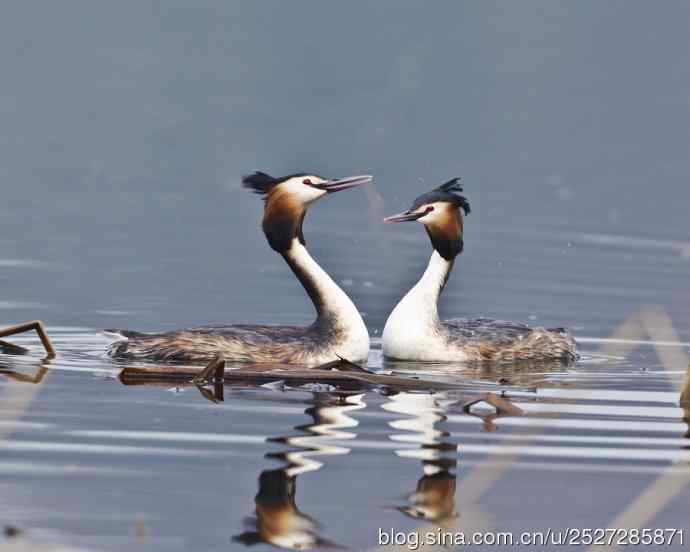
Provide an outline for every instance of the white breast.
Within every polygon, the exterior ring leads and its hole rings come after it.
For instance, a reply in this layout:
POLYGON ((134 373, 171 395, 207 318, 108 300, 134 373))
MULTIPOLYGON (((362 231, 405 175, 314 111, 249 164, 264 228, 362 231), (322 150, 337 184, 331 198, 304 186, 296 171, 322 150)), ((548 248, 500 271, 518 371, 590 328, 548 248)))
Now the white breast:
POLYGON ((338 342, 333 344, 328 350, 324 350, 320 361, 325 362, 337 359, 337 355, 354 362, 367 360, 369 349, 369 334, 361 315, 354 304, 347 295, 316 262, 309 254, 304 246, 295 240, 289 252, 289 258, 311 276, 316 291, 322 300, 324 310, 318 316, 327 316, 337 327, 340 338, 338 342))
POLYGON ((391 358, 405 360, 431 360, 437 356, 436 352, 441 346, 441 340, 437 333, 433 321, 436 304, 432 297, 428 297, 414 287, 397 305, 389 317, 385 325, 382 337, 384 356, 391 358))
POLYGON ((424 274, 419 281, 403 298, 394 309, 387 320, 382 336, 384 356, 394 359, 424 361, 452 361, 465 360, 466 356, 462 351, 448 347, 447 341, 443 337, 437 309, 438 298, 453 264, 434 251, 424 274))

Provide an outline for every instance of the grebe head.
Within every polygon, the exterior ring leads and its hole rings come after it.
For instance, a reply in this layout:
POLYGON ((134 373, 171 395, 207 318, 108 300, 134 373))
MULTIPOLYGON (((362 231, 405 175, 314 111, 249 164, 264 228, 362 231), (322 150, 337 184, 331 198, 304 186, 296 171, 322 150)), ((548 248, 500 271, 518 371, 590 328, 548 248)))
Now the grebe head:
POLYGON ((470 214, 470 206, 468 200, 458 192, 463 191, 459 178, 455 178, 416 198, 411 207, 405 212, 384 218, 384 222, 388 223, 409 221, 417 221, 424 224, 435 250, 445 259, 452 260, 463 251, 463 211, 465 215, 470 214))
POLYGON ((329 194, 370 182, 374 179, 368 175, 355 176, 339 179, 327 179, 314 174, 304 173, 294 174, 282 177, 273 177, 263 172, 258 171, 243 178, 243 186, 263 196, 265 201, 264 216, 262 226, 271 247, 278 252, 288 251, 295 237, 304 245, 302 225, 308 207, 315 201, 329 194))

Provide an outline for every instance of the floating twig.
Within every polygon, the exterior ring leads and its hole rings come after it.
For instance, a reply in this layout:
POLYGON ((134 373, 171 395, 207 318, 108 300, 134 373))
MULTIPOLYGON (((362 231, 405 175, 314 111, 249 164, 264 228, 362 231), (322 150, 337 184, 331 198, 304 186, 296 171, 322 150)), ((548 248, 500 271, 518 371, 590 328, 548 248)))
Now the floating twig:
MULTIPOLYGON (((351 371, 325 370, 318 368, 306 368, 292 365, 249 364, 228 370, 217 380, 227 384, 241 382, 248 385, 255 386, 282 380, 289 386, 299 386, 310 382, 329 383, 335 386, 380 387, 398 392, 403 391, 456 390, 467 389, 467 385, 424 380, 406 377, 351 371)), ((201 377, 204 372, 207 378, 213 371, 210 364, 203 368, 185 365, 167 366, 126 367, 120 372, 119 378, 122 383, 127 385, 167 381, 190 382, 197 377, 201 377)))
MULTIPOLYGON (((203 385, 194 385, 204 398, 208 400, 213 403, 217 403, 221 401, 216 397, 215 392, 202 386, 203 385)), ((222 388, 222 383, 221 386, 222 388)))
POLYGON ((203 383, 214 380, 219 381, 217 380, 223 381, 225 370, 225 360, 222 354, 217 354, 206 366, 199 374, 194 377, 192 381, 196 384, 203 383))
MULTIPOLYGON (((0 337, 5 337, 34 330, 36 331, 46 351, 48 359, 56 356, 56 352, 42 322, 38 320, 33 321, 8 327, 0 330, 0 337)), ((5 348, 8 345, 16 349, 20 346, 11 345, 5 342, 0 342, 5 348)))
POLYGON ((507 399, 500 397, 493 393, 489 392, 481 396, 465 403, 462 410, 469 414, 473 406, 482 403, 488 404, 494 408, 497 414, 513 416, 519 416, 523 414, 522 410, 507 399))
POLYGON ((214 357, 200 373, 192 379, 192 382, 203 396, 210 401, 216 403, 224 401, 224 383, 225 361, 221 353, 214 357), (207 382, 213 382, 214 387, 212 391, 203 387, 207 382))
POLYGON ((19 355, 20 354, 25 354, 29 352, 29 349, 6 341, 0 340, 0 350, 6 353, 19 355))
POLYGON ((35 384, 40 384, 48 373, 49 369, 49 361, 43 360, 39 365, 38 363, 39 368, 36 374, 32 376, 11 369, 7 369, 1 366, 0 367, 0 373, 10 379, 20 382, 35 384))
POLYGON ((372 372, 355 363, 354 363, 343 357, 337 354, 336 355, 339 360, 333 363, 329 363, 321 367, 328 366, 336 369, 342 371, 354 372, 358 372, 367 374, 371 374, 372 372))

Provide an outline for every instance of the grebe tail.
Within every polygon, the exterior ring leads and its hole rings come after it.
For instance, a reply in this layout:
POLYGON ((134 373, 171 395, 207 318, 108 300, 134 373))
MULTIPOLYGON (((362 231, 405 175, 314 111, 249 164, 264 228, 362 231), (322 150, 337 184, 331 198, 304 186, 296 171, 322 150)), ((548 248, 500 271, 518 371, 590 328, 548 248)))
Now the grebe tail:
POLYGON ((118 358, 160 361, 207 362, 219 353, 227 360, 264 363, 290 363, 308 365, 316 365, 338 360, 338 355, 356 361, 366 361, 369 348, 369 335, 360 313, 347 295, 307 252, 302 226, 309 206, 326 195, 373 181, 368 175, 332 180, 309 174, 295 174, 276 179, 263 172, 256 172, 243 178, 243 186, 264 196, 265 204, 262 227, 270 246, 283 257, 305 289, 316 310, 316 321, 308 326, 244 325, 212 326, 160 333, 144 333, 125 330, 106 330, 117 335, 117 340, 108 347, 108 354, 118 358))
POLYGON ((455 178, 435 189, 418 197, 408 211, 385 218, 384 222, 418 221, 424 225, 434 250, 424 273, 415 286, 401 299, 388 318, 383 331, 383 352, 385 357, 393 359, 437 362, 450 361, 483 361, 556 360, 571 362, 577 358, 576 343, 568 331, 562 328, 548 329, 486 318, 439 320, 437 303, 450 275, 455 259, 463 250, 464 215, 470 214, 470 206, 466 198, 458 193, 462 191, 459 179, 455 178))

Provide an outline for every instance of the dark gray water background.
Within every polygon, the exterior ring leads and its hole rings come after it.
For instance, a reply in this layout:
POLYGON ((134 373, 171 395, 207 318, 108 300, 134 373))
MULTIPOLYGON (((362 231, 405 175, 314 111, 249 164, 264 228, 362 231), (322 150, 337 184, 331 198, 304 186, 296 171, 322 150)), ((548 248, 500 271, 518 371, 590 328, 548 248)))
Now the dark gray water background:
MULTIPOLYGON (((360 306, 373 337, 379 336, 388 312, 423 269, 431 249, 419 225, 382 225, 382 216, 405 209, 417 195, 453 176, 462 176, 473 211, 466 221, 465 246, 443 298, 442 315, 481 316, 571 327, 589 354, 629 316, 651 305, 666 310, 681 341, 690 342, 690 47, 690 6, 682 2, 164 2, 5 2, 0 27, 0 325, 40 318, 52 329, 66 353, 42 386, 0 461, 0 520, 26 528, 34 540, 113 550, 137 543, 144 549, 235 550, 244 517, 253 514, 259 471, 282 466, 264 454, 285 449, 261 439, 298 433, 313 420, 305 410, 323 400, 304 392, 246 391, 227 395, 225 405, 208 404, 193 388, 174 393, 165 387, 127 388, 111 377, 118 367, 98 356, 97 330, 110 326, 149 330, 234 322, 309 323, 313 310, 283 261, 269 249, 260 230, 261 201, 240 188, 240 176, 257 168, 277 175, 311 170, 330 177, 371 172, 375 186, 332 196, 312 208, 304 225, 309 249, 360 306), (169 437, 113 437, 112 431, 167 432, 169 437), (200 444, 194 432, 244 436, 200 444), (98 452, 80 446, 95 443, 135 446, 98 452), (75 449, 59 450, 55 443, 77 443, 75 449), (135 451, 144 445, 173 452, 135 451), (143 542, 134 528, 146 524, 143 542)), ((671 438, 656 461, 632 456, 629 462, 595 450, 584 461, 605 467, 578 472, 576 456, 531 452, 551 469, 519 469, 481 504, 495 527, 606 526, 686 445, 678 442, 686 429, 670 396, 672 387, 652 348, 647 345, 624 360, 585 363, 578 368, 514 376, 521 385, 631 391, 620 405, 657 403, 659 414, 568 412, 588 421, 569 430, 549 426, 548 435, 621 435, 606 420, 633 424, 623 435, 671 438), (635 424, 647 420, 676 426, 635 431, 635 424), (644 393, 667 393, 661 401, 644 393)), ((326 465, 298 477, 298 507, 322 523, 324 536, 355 549, 375 545, 377 527, 408 529, 416 524, 385 505, 403 505, 422 474, 421 462, 398 457, 389 449, 364 446, 353 453, 319 459, 326 465)), ((389 439, 386 397, 366 395, 366 408, 349 414, 358 421, 357 439, 373 442, 389 439)), ((687 524, 687 491, 661 513, 657 526, 687 524)), ((470 429, 483 444, 482 426, 449 421, 450 442, 463 445, 470 429)), ((458 378, 495 384, 498 374, 469 371, 458 378)), ((2 356, 3 366, 31 368, 30 362, 2 356)), ((0 395, 18 384, 1 380, 0 395)), ((377 341, 372 365, 381 366, 377 341)), ((483 457, 476 448, 467 466, 483 457)), ((671 375, 680 383, 684 366, 671 375)))

